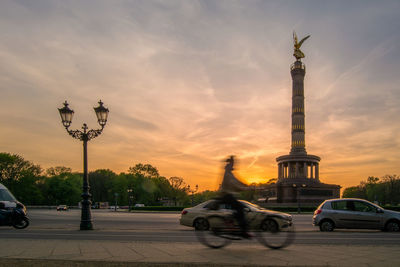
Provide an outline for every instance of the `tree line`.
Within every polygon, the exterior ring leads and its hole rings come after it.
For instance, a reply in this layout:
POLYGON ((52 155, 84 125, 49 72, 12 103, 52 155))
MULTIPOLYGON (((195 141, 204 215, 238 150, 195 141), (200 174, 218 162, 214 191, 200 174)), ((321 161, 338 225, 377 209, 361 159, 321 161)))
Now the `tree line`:
MULTIPOLYGON (((118 174, 108 169, 99 169, 89 173, 90 192, 92 196, 92 202, 109 202, 111 206, 116 200, 119 205, 125 205, 139 203, 149 206, 187 206, 194 205, 215 197, 218 191, 207 191, 192 193, 182 177, 165 177, 160 175, 156 167, 149 164, 139 163, 129 168, 126 172, 118 174)), ((27 205, 54 205, 63 204, 75 206, 81 201, 82 187, 82 173, 72 172, 71 168, 61 166, 44 169, 18 155, 6 153, 0 153, 0 183, 4 184, 15 196, 18 200, 27 205)), ((400 205, 400 177, 396 175, 386 175, 380 178, 371 176, 357 186, 345 188, 341 197, 361 198, 383 205, 400 205)), ((255 190, 249 190, 241 193, 239 198, 251 201, 257 198, 255 190)), ((252 188, 261 187, 266 184, 252 184, 252 188)), ((271 179, 267 183, 275 182, 275 179, 271 179)))
POLYGON ((343 197, 358 198, 365 199, 377 203, 381 205, 396 205, 400 204, 400 177, 396 175, 386 175, 380 178, 372 176, 368 177, 366 181, 362 181, 359 185, 347 188, 343 192, 343 197))
MULTIPOLYGON (((167 178, 160 175, 156 167, 149 164, 138 163, 134 166, 129 168, 128 171, 117 174, 111 170, 107 169, 99 169, 89 173, 90 192, 92 196, 92 202, 109 202, 111 206, 116 202, 120 205, 125 205, 139 203, 149 206, 159 206, 163 205, 180 206, 186 206, 202 202, 215 196, 216 191, 206 191, 194 193, 190 190, 182 177, 171 177, 167 178)), ((72 172, 71 168, 62 166, 52 167, 44 170, 39 166, 29 161, 18 155, 6 153, 0 153, 0 183, 4 184, 14 195, 17 199, 26 205, 53 205, 64 204, 72 206, 76 206, 81 201, 83 174, 78 172, 72 172)))

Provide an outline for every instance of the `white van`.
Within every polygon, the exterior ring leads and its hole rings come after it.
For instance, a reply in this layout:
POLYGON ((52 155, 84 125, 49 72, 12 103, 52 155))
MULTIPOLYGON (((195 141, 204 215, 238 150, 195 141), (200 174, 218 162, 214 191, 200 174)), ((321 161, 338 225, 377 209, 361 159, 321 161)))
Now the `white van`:
POLYGON ((24 205, 17 201, 17 200, 9 190, 4 185, 0 183, 0 202, 4 203, 4 207, 7 209, 9 208, 13 208, 17 207, 18 204, 22 206, 25 209, 24 205))

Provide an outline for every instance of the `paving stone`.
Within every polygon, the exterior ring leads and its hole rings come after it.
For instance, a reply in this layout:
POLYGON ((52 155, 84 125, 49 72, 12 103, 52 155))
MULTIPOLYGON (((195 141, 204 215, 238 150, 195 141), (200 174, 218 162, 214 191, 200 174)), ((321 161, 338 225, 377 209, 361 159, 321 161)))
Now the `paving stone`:
POLYGON ((16 260, 23 259, 30 260, 64 260, 71 263, 77 263, 77 266, 96 266, 97 261, 99 266, 119 266, 118 261, 122 264, 132 263, 141 266, 188 266, 192 267, 201 266, 332 266, 400 266, 400 260, 397 255, 400 255, 400 246, 380 246, 316 245, 293 245, 287 248, 279 250, 268 249, 256 243, 236 243, 221 249, 210 249, 198 243, 156 242, 131 242, 109 241, 65 240, 35 240, 13 239, 0 239, 0 266, 3 259, 16 260))

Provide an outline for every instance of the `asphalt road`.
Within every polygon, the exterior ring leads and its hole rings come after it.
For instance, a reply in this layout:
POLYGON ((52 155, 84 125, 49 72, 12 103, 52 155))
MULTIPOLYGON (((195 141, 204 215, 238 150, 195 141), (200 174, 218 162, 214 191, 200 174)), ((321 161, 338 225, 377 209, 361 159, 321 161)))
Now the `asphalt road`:
MULTIPOLYGON (((180 215, 177 213, 137 213, 117 212, 106 210, 92 210, 93 223, 95 230, 91 231, 79 231, 80 217, 80 210, 72 210, 64 212, 58 212, 54 210, 30 210, 28 214, 31 220, 31 224, 28 228, 21 230, 17 230, 10 227, 0 227, 0 235, 5 238, 32 239, 37 239, 88 240, 138 241, 185 242, 197 242, 197 239, 192 228, 179 225, 179 219, 180 215)), ((337 230, 329 233, 321 232, 315 227, 311 225, 312 214, 293 214, 294 223, 296 228, 296 238, 293 244, 319 244, 324 245, 328 244, 353 245, 396 245, 400 244, 400 233, 389 233, 371 230, 337 230)), ((240 242, 257 242, 252 240, 248 241, 237 241, 240 242)))

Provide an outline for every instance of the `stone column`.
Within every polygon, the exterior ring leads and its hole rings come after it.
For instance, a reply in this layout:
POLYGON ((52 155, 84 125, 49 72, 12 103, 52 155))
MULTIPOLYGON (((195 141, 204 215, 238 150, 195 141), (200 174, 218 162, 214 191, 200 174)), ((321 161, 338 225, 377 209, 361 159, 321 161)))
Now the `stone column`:
POLYGON ((303 174, 305 178, 308 178, 308 168, 307 170, 308 167, 307 162, 304 162, 303 172, 305 172, 303 174))
POLYGON ((285 178, 288 178, 288 163, 285 163, 285 178))
POLYGON ((299 59, 291 66, 292 86, 292 120, 291 145, 291 154, 306 154, 305 145, 305 124, 304 101, 304 84, 305 70, 305 66, 299 59))
POLYGON ((295 178, 298 178, 299 176, 299 164, 297 161, 295 164, 295 178))
POLYGON ((319 163, 316 163, 315 168, 315 179, 318 180, 319 180, 319 163))
POLYGON ((310 166, 310 178, 313 179, 314 178, 314 174, 313 176, 314 172, 313 167, 314 163, 311 163, 310 166))
POLYGON ((286 175, 286 168, 285 163, 282 164, 283 172, 283 178, 287 178, 286 175))
POLYGON ((280 162, 278 165, 278 179, 281 179, 282 177, 282 165, 280 162))
POLYGON ((293 167, 293 163, 291 162, 289 163, 290 167, 290 172, 289 170, 290 174, 290 178, 293 178, 294 176, 293 167))
POLYGON ((281 164, 278 164, 278 179, 281 179, 282 178, 281 171, 281 164))

